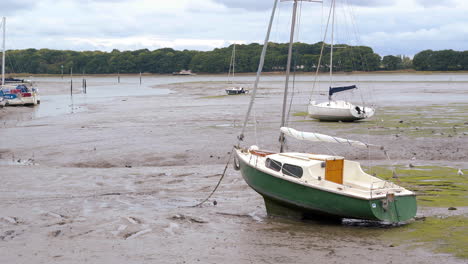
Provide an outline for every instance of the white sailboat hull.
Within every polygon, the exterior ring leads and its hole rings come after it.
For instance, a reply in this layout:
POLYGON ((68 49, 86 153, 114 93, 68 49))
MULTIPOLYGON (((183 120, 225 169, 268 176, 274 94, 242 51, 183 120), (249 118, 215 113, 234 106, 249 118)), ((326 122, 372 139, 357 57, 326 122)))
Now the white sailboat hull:
POLYGON ((372 117, 375 113, 375 109, 370 107, 366 107, 357 105, 344 101, 335 101, 325 102, 316 104, 313 100, 308 107, 308 113, 310 117, 320 120, 325 121, 351 121, 360 120, 372 117))
POLYGON ((37 105, 37 100, 36 96, 32 95, 34 96, 28 97, 22 97, 23 104, 26 105, 37 105))

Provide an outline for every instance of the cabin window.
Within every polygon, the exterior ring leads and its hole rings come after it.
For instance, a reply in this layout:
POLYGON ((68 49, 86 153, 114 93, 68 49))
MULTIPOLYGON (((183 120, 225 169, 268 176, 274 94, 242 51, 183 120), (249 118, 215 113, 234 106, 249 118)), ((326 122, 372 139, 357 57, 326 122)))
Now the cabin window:
POLYGON ((295 177, 300 178, 301 178, 303 174, 303 170, 302 167, 285 163, 282 168, 282 173, 286 175, 295 177))
POLYGON ((275 161, 277 160, 273 160, 269 158, 267 158, 265 164, 266 167, 279 172, 280 171, 282 166, 281 162, 275 161))

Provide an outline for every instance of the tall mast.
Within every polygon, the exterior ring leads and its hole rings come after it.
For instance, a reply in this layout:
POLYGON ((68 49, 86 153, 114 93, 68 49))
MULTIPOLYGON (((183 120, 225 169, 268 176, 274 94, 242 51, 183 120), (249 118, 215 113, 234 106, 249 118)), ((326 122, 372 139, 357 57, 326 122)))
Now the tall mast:
POLYGON ((235 73, 235 50, 236 46, 234 42, 233 50, 232 61, 232 68, 233 72, 232 77, 234 81, 235 73))
MULTIPOLYGON (((289 78, 291 68, 292 50, 294 39, 295 26, 296 22, 297 6, 298 1, 315 2, 323 2, 320 0, 292 0, 294 1, 292 19, 291 26, 290 39, 288 53, 286 72, 286 77, 284 94, 283 99, 282 117, 281 122, 281 127, 285 126, 286 115, 287 101, 288 92, 289 78)), ((281 132, 280 137, 280 152, 283 152, 285 142, 284 139, 284 133, 281 132)), ((286 0, 281 0, 284 1, 288 1, 286 0)))
MULTIPOLYGON (((334 40, 334 32, 335 8, 335 0, 332 0, 332 23, 331 40, 331 44, 330 63, 330 88, 332 87, 333 77, 332 78, 333 68, 333 58, 334 40)), ((329 101, 331 100, 331 96, 329 96, 329 101)))
MULTIPOLYGON (((285 125, 287 103, 288 89, 290 70, 291 66, 292 52, 293 43, 294 39, 294 35, 296 19, 297 5, 297 0, 294 0, 292 19, 291 26, 290 39, 288 53, 286 72, 286 77, 284 93, 283 100, 282 117, 281 122, 281 126, 279 127, 284 127, 285 125)), ((284 146, 284 135, 282 132, 280 135, 280 152, 283 152, 284 146)))
POLYGON ((229 67, 228 74, 227 82, 230 83, 232 83, 231 78, 231 72, 232 74, 232 81, 234 78, 234 74, 235 68, 234 70, 235 58, 235 44, 234 42, 231 55, 229 67))
POLYGON ((256 96, 258 85, 260 78, 260 77, 264 64, 265 57, 271 30, 277 6, 277 4, 279 0, 274 0, 274 3, 269 23, 261 54, 259 65, 257 70, 256 77, 250 99, 250 102, 247 110, 242 128, 242 130, 239 136, 238 137, 238 145, 244 138, 244 133, 247 126, 247 124, 256 96))
POLYGON ((6 17, 4 17, 2 18, 3 36, 2 54, 2 80, 2 86, 4 85, 5 79, 5 56, 6 50, 5 46, 6 28, 6 17))

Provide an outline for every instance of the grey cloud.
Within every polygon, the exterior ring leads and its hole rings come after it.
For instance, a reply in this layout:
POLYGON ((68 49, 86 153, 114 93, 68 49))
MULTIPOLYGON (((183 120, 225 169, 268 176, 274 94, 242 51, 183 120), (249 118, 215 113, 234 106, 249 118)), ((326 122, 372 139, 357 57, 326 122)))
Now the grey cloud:
POLYGON ((253 1, 251 0, 214 0, 214 2, 219 3, 229 8, 236 8, 255 11, 262 11, 267 10, 272 8, 273 6, 274 1, 272 0, 253 1))
POLYGON ((416 3, 425 7, 445 6, 450 6, 448 5, 456 4, 454 0, 420 0, 416 0, 416 3))
POLYGON ((394 1, 384 0, 347 0, 349 1, 345 1, 348 5, 363 6, 385 6, 392 5, 394 1))
POLYGON ((1 5, 2 16, 3 15, 7 15, 15 13, 19 11, 26 10, 33 8, 36 5, 37 1, 31 0, 2 0, 0 5, 1 5))
MULTIPOLYGON (((274 0, 264 0, 260 1, 244 0, 214 0, 214 1, 223 5, 229 8, 238 8, 248 10, 258 11, 262 11, 270 9, 273 7, 274 0)), ((384 0, 344 0, 343 2, 348 5, 363 6, 385 6, 392 5, 394 1, 384 0)), ((323 0, 324 4, 329 4, 331 0, 323 0)))

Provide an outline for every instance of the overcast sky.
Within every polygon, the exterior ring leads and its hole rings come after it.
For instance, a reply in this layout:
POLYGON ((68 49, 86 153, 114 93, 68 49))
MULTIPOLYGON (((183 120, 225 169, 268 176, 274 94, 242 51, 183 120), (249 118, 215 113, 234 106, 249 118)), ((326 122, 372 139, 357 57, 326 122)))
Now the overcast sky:
MULTIPOLYGON (((151 50, 167 47, 178 49, 210 50, 236 43, 263 42, 271 10, 274 0, 97 0, 1 0, 0 16, 7 16, 7 49, 44 48, 70 50, 132 50, 146 48, 151 50)), ((380 55, 412 55, 424 49, 438 50, 443 49, 468 50, 468 1, 464 0, 337 0, 336 23, 336 42, 371 46, 380 55)), ((300 24, 296 41, 314 43, 321 40, 324 29, 321 25, 326 21, 330 0, 325 0, 323 4, 303 2, 300 6, 300 24)), ((290 22, 292 2, 280 2, 272 31, 271 40, 277 42, 287 42, 290 22)))

